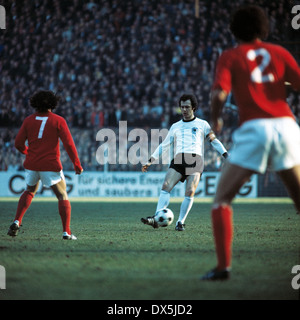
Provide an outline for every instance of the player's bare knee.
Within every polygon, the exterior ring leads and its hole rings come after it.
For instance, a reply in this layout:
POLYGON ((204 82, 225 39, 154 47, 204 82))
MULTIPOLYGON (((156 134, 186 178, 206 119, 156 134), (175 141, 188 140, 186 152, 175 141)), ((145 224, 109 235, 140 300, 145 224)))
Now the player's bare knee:
POLYGON ((68 196, 67 193, 59 193, 61 194, 56 194, 57 199, 60 200, 68 200, 68 196))
POLYGON ((189 190, 186 190, 185 195, 187 197, 194 197, 195 193, 195 190, 191 189, 187 189, 189 190))
POLYGON ((35 196, 38 189, 38 184, 34 186, 28 186, 27 184, 26 191, 31 193, 33 196, 33 197, 35 196))
POLYGON ((35 196, 37 191, 38 190, 27 189, 25 190, 33 195, 31 196, 35 196))
POLYGON ((165 181, 162 186, 162 190, 167 191, 165 192, 170 192, 170 185, 168 181, 165 181))

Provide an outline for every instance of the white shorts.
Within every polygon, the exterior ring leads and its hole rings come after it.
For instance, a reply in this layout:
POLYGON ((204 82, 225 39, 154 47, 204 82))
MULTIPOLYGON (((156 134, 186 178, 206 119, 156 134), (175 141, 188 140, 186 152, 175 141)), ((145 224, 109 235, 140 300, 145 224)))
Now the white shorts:
POLYGON ((282 118, 260 119, 251 120, 246 122, 233 133, 233 147, 230 151, 229 162, 238 166, 252 170, 258 173, 264 173, 267 168, 276 171, 286 170, 300 164, 300 129, 297 123, 292 118, 286 117, 282 117, 282 118))
POLYGON ((44 171, 34 171, 25 169, 26 173, 26 175, 25 180, 27 185, 32 186, 36 185, 40 179, 42 183, 42 184, 47 187, 51 187, 51 186, 56 184, 62 180, 66 180, 65 179, 62 169, 60 172, 44 171))

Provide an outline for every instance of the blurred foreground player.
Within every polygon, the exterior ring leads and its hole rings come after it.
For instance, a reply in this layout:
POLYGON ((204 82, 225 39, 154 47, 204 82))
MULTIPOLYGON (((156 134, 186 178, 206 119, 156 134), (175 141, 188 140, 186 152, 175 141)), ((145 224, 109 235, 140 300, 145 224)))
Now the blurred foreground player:
POLYGON ((26 173, 26 189, 20 197, 15 218, 13 223, 9 228, 8 235, 12 236, 16 236, 21 226, 23 217, 30 205, 38 189, 40 179, 43 185, 52 189, 58 200, 58 207, 62 222, 63 228, 63 239, 68 240, 74 240, 78 239, 71 233, 70 227, 71 213, 71 208, 66 189, 66 184, 60 159, 59 137, 61 139, 66 150, 73 164, 76 174, 81 174, 83 170, 77 152, 74 142, 65 119, 51 112, 57 106, 59 99, 55 94, 50 91, 39 91, 30 98, 30 104, 37 111, 25 119, 20 130, 17 135, 15 141, 15 146, 21 153, 26 155, 24 166, 26 173), (28 146, 24 145, 27 139, 28 146))
POLYGON ((219 59, 216 70, 216 75, 212 93, 211 110, 211 120, 212 128, 217 134, 222 128, 221 110, 231 89, 239 109, 240 125, 233 135, 234 146, 222 173, 217 189, 211 213, 217 260, 217 267, 203 276, 201 280, 223 280, 229 278, 232 258, 233 223, 233 214, 231 204, 236 194, 246 181, 255 173, 264 173, 268 167, 277 172, 285 185, 293 201, 298 212, 300 211, 300 130, 286 101, 286 92, 285 83, 290 83, 294 90, 300 91, 300 69, 292 55, 282 47, 261 41, 267 36, 268 28, 268 21, 262 9, 256 6, 247 6, 239 8, 233 15, 230 25, 231 31, 238 41, 240 45, 224 52, 219 59))

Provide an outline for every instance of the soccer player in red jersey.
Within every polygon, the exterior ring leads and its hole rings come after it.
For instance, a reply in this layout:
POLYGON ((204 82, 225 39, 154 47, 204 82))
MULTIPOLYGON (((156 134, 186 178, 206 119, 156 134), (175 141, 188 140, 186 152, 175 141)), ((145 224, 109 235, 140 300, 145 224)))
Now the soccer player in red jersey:
POLYGON ((246 181, 255 173, 264 173, 268 167, 278 173, 286 187, 293 201, 298 212, 300 211, 300 130, 286 101, 286 83, 290 84, 294 90, 300 91, 300 68, 291 54, 280 46, 262 41, 267 35, 268 29, 268 20, 262 9, 256 6, 242 6, 233 14, 230 24, 231 31, 238 41, 238 45, 234 48, 227 50, 221 55, 217 64, 215 79, 212 91, 211 106, 211 127, 217 134, 221 131, 223 124, 221 113, 228 94, 232 91, 238 107, 239 112, 240 126, 234 133, 233 138, 234 146, 230 151, 230 155, 222 173, 219 181, 211 213, 217 260, 217 267, 203 276, 201 280, 222 280, 229 279, 232 259, 233 223, 233 213, 231 204, 236 194, 246 181))
POLYGON ((39 183, 39 179, 47 187, 52 189, 58 200, 58 207, 62 222, 63 228, 63 239, 70 240, 78 239, 70 231, 71 207, 66 189, 66 184, 60 159, 60 153, 59 140, 60 138, 74 166, 75 174, 81 174, 83 170, 77 152, 74 142, 66 122, 64 118, 53 113, 52 111, 57 106, 59 99, 52 91, 39 91, 30 98, 30 104, 37 111, 25 119, 15 139, 15 146, 22 154, 26 155, 24 166, 26 173, 26 189, 20 197, 15 218, 13 223, 9 228, 8 235, 12 236, 16 236, 20 228, 23 217, 30 205, 38 189, 39 183), (28 140, 28 146, 24 143, 28 140))

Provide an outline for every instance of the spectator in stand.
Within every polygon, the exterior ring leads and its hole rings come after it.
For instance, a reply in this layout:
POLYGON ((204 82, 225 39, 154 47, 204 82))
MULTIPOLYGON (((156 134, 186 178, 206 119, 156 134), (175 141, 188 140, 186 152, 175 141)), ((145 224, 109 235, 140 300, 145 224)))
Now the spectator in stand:
MULTIPOLYGON (((202 96, 203 118, 209 120, 208 103, 209 89, 212 84, 215 62, 223 50, 234 43, 233 38, 226 27, 230 12, 244 0, 229 2, 200 1, 200 19, 195 18, 194 0, 176 3, 172 1, 163 2, 131 0, 121 2, 109 1, 102 1, 101 6, 94 2, 49 0, 41 1, 31 1, 25 7, 22 1, 8 1, 7 29, 0 32, 0 69, 1 73, 0 88, 0 127, 11 127, 18 128, 29 113, 28 98, 33 90, 43 89, 56 91, 64 98, 69 108, 58 108, 57 112, 68 119, 70 129, 76 128, 91 130, 93 126, 91 116, 93 108, 97 108, 99 103, 103 104, 104 127, 108 125, 109 103, 114 107, 119 103, 127 114, 134 104, 134 110, 142 108, 145 101, 150 106, 155 106, 157 96, 165 114, 166 102, 170 102, 170 108, 178 103, 171 99, 180 92, 190 91, 199 92, 199 102, 202 96), (199 74, 201 83, 195 81, 199 74)), ((298 34, 290 26, 290 19, 287 13, 291 12, 289 1, 280 0, 269 3, 265 1, 265 10, 272 18, 272 28, 269 39, 278 41, 297 40, 298 34)), ((170 116, 169 125, 177 121, 176 114, 170 116)), ((158 118, 157 126, 161 126, 165 118, 158 118)), ((134 119, 132 125, 140 125, 134 119)), ((116 125, 113 120, 109 125, 116 125)))

